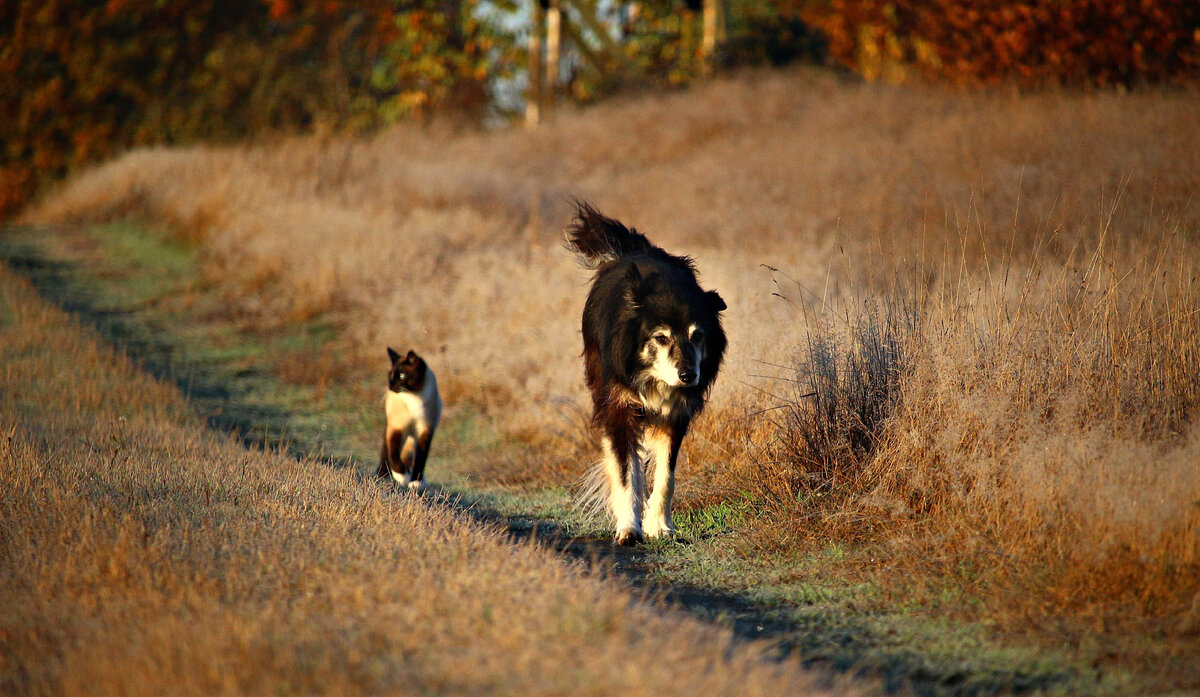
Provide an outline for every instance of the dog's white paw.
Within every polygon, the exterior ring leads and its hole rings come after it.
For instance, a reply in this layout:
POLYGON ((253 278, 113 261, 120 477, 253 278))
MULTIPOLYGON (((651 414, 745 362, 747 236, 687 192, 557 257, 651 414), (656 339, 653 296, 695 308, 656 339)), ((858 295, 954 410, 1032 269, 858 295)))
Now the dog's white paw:
POLYGON ((407 482, 408 489, 414 491, 419 491, 424 488, 424 484, 423 480, 415 480, 407 482))
POLYGON ((674 537, 676 533, 670 522, 665 520, 651 520, 645 522, 643 526, 644 533, 647 538, 662 538, 669 539, 674 537))
POLYGON ((643 537, 642 532, 635 528, 630 527, 623 528, 616 533, 614 540, 615 544, 621 546, 631 546, 642 541, 643 537))

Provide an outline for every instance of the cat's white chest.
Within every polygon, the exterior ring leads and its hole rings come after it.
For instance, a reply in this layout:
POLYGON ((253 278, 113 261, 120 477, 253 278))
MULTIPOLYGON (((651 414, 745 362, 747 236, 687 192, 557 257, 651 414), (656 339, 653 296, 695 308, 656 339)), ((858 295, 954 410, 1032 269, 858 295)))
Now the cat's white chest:
POLYGON ((404 431, 419 432, 435 429, 440 418, 441 402, 433 375, 429 374, 426 379, 426 383, 420 393, 390 391, 386 393, 385 408, 389 430, 404 431))

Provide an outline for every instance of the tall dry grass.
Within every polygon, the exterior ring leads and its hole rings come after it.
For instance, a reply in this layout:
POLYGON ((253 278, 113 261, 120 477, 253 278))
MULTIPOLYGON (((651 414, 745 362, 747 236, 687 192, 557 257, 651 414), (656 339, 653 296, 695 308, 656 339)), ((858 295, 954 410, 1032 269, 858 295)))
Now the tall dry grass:
POLYGON ((911 595, 914 578, 940 592, 939 578, 951 577, 971 587, 989 617, 1042 626, 1065 613, 1129 628, 1140 617, 1172 636, 1192 636, 1200 623, 1200 379, 1200 251, 1173 235, 1138 253, 1109 250, 1107 227, 1092 250, 1056 263, 1037 256, 1028 265, 1007 261, 993 273, 986 265, 908 297, 894 285, 886 312, 872 305, 825 310, 800 349, 794 385, 780 412, 769 412, 765 454, 756 461, 758 495, 796 523, 758 536, 758 545, 777 550, 830 539, 867 543, 903 577, 898 590, 911 595))
POLYGON ((945 559, 960 559, 981 547, 994 572, 1014 577, 1020 594, 1076 611, 1172 615, 1189 612, 1200 585, 1200 430, 1195 417, 1200 401, 1200 297, 1195 250, 1168 244, 1133 260, 1099 250, 1063 265, 1029 269, 1008 294, 1002 287, 973 299, 951 295, 952 304, 938 308, 932 329, 917 343, 922 353, 901 388, 904 395, 871 468, 874 499, 934 526, 945 559), (1055 574, 1050 582, 1038 581, 1029 569, 1055 574))
POLYGON ((732 644, 730 635, 640 602, 617 585, 586 574, 538 546, 513 546, 501 530, 483 528, 451 510, 359 479, 352 470, 245 449, 205 431, 175 390, 151 379, 44 301, 6 268, 0 266, 0 586, 0 691, 16 695, 490 694, 494 695, 661 694, 665 691, 730 695, 815 693, 812 676, 795 663, 764 661, 758 647, 732 644))
MULTIPOLYGON (((882 417, 829 408, 868 427, 851 441, 859 492, 873 491, 883 507, 857 516, 866 526, 917 535, 913 520, 952 536, 943 548, 948 561, 981 555, 1014 560, 1002 573, 1017 576, 1028 560, 1076 559, 1079 577, 1119 548, 1144 577, 1133 586, 1177 609, 1191 588, 1178 570, 1194 568, 1195 517, 1186 504, 1194 489, 1194 282, 1200 211, 1192 199, 1200 166, 1200 96, 1194 90, 1074 93, 947 92, 935 88, 848 84, 815 71, 739 75, 683 93, 618 100, 586 110, 566 110, 538 131, 464 132, 400 127, 366 141, 295 139, 249 147, 138 151, 79 177, 24 214, 29 222, 93 221, 133 216, 161 224, 197 244, 212 280, 237 309, 263 327, 320 314, 338 317, 364 368, 376 368, 385 342, 426 352, 451 404, 473 403, 531 449, 520 470, 559 484, 573 480, 594 454, 578 446, 584 407, 577 325, 588 278, 556 244, 572 194, 637 227, 667 249, 696 257, 705 284, 725 296, 731 347, 708 413, 689 440, 680 491, 685 506, 703 504, 758 481, 775 497, 763 442, 789 432, 752 415, 779 404, 797 346, 822 340, 800 321, 826 307, 886 299, 914 305, 922 320, 900 334, 911 362, 884 380, 899 397, 882 417), (780 282, 765 265, 785 270, 796 282, 780 282)), ((778 489, 800 523, 764 531, 781 544, 823 514, 800 503, 784 466, 778 489)), ((1110 581, 1083 592, 1069 573, 1038 580, 1067 606, 1086 596, 1097 602, 1120 584, 1110 581)), ((817 460, 830 454, 815 444, 808 453, 817 460)))

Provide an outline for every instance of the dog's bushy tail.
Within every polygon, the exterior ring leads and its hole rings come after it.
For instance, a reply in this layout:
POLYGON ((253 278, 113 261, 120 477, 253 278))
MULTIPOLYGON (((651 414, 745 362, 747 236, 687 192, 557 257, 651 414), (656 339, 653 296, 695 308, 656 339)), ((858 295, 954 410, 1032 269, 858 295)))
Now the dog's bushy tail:
POLYGON ((578 256, 581 264, 587 268, 596 268, 602 264, 628 255, 648 253, 655 248, 645 236, 613 219, 603 215, 593 208, 588 203, 576 200, 576 212, 571 224, 565 230, 564 245, 578 256))
POLYGON ((611 513, 608 506, 608 482, 603 461, 598 461, 592 464, 588 469, 571 487, 575 506, 585 518, 596 520, 603 518, 612 519, 611 513))

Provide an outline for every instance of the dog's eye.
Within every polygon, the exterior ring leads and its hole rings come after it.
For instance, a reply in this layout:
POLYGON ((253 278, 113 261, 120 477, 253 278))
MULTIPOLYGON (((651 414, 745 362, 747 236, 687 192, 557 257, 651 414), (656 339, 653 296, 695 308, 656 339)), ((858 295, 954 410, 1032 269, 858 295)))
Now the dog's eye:
POLYGON ((705 336, 704 331, 697 329, 693 333, 691 338, 692 342, 698 343, 704 340, 705 336))
POLYGON ((667 346, 670 340, 668 336, 664 334, 657 334, 652 337, 653 341, 660 346, 667 346))

